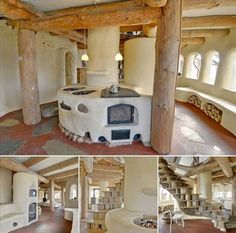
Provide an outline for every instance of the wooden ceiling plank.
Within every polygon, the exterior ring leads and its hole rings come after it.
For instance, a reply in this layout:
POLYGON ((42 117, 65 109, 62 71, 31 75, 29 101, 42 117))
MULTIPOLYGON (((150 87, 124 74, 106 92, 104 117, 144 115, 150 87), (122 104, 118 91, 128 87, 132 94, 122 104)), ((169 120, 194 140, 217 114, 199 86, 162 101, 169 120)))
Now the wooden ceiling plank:
POLYGON ((25 166, 29 168, 30 167, 31 167, 44 160, 48 158, 46 157, 32 157, 28 159, 24 162, 23 163, 25 166))
POLYGON ((220 167, 227 178, 231 178, 233 175, 233 170, 230 164, 229 158, 227 157, 216 157, 214 158, 217 163, 218 163, 219 167, 220 167))

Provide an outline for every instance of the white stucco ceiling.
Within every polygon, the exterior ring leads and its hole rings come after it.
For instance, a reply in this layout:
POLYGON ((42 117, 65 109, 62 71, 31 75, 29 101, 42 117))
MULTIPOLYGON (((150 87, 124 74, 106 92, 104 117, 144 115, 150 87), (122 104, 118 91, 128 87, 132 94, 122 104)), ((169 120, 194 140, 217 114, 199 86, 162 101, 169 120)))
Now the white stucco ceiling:
POLYGON ((48 11, 62 9, 72 7, 90 5, 100 4, 102 3, 115 2, 122 1, 120 0, 25 0, 23 1, 32 4, 35 8, 36 9, 42 11, 48 11))
MULTIPOLYGON (((71 157, 50 157, 43 160, 35 165, 29 168, 31 170, 35 172, 37 172, 41 170, 51 166, 67 160, 71 159, 71 157)), ((78 164, 76 164, 60 169, 56 170, 47 174, 44 175, 47 176, 60 173, 63 172, 78 168, 78 164)), ((16 157, 12 159, 15 160, 16 160, 22 163, 29 159, 31 157, 16 157)))
MULTIPOLYGON (((44 11, 48 11, 62 9, 66 8, 79 6, 92 5, 104 3, 114 2, 123 1, 121 0, 24 0, 24 1, 33 5, 37 10, 44 11)), ((184 10, 183 15, 186 17, 191 17, 209 15, 236 15, 236 7, 217 7, 219 8, 207 9, 201 9, 185 11, 184 10)))

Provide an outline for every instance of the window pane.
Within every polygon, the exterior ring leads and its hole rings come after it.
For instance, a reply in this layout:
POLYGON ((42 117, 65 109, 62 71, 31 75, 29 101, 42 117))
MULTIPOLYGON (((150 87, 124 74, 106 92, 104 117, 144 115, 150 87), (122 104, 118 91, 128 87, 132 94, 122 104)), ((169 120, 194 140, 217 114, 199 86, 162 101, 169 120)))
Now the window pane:
POLYGON ((190 70, 190 78, 193 79, 198 79, 200 74, 201 64, 201 56, 200 54, 196 54, 192 56, 192 62, 190 70))
POLYGON ((236 59, 234 59, 233 63, 232 78, 231 89, 236 90, 236 59))
POLYGON ((182 76, 184 63, 184 59, 183 55, 180 55, 179 59, 178 70, 178 76, 182 76))
POLYGON ((219 54, 217 53, 215 53, 212 57, 211 65, 210 70, 208 81, 207 83, 211 84, 215 84, 215 81, 218 67, 219 63, 219 54))

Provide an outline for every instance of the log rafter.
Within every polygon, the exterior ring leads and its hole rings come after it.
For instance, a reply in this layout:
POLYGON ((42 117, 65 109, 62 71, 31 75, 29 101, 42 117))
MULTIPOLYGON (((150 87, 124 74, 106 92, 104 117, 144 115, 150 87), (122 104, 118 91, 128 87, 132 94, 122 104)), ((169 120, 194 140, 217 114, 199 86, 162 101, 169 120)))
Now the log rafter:
MULTIPOLYGON (((0 0, 0 13, 1 13, 5 16, 11 20, 10 24, 14 26, 16 23, 11 21, 20 20, 31 20, 46 16, 46 14, 42 12, 35 10, 31 5, 24 3, 19 0, 13 0, 15 1, 9 0, 0 0)), ((47 31, 57 35, 65 37, 73 41, 83 43, 85 42, 83 34, 79 32, 75 31, 74 31, 55 30, 52 27, 51 29, 47 31)))
POLYGON ((118 26, 135 25, 144 24, 157 23, 159 17, 161 13, 161 10, 140 5, 136 5, 130 6, 130 1, 125 2, 109 4, 105 4, 97 8, 96 6, 82 7, 78 7, 66 13, 59 12, 55 12, 53 15, 42 17, 35 19, 25 21, 21 21, 21 27, 38 31, 47 31, 51 29, 58 30, 61 28, 64 30, 86 29, 105 26, 118 26))

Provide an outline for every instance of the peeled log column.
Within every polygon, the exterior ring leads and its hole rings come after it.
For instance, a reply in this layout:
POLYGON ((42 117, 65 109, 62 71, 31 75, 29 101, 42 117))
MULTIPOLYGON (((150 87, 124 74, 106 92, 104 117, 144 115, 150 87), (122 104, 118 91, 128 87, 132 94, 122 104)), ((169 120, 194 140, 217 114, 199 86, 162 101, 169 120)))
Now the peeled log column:
POLYGON ((19 61, 20 71, 21 91, 23 107, 23 117, 25 125, 34 125, 41 121, 41 117, 39 99, 38 78, 37 74, 36 53, 36 43, 35 34, 33 31, 18 29, 18 43, 19 61))
POLYGON ((236 176, 235 173, 232 179, 232 215, 235 216, 236 216, 236 176))
POLYGON ((55 186, 54 181, 52 178, 50 181, 50 211, 53 212, 54 212, 54 202, 55 204, 54 197, 54 192, 55 186))
POLYGON ((156 58, 155 71, 154 84, 152 108, 152 121, 151 144, 155 150, 162 154, 166 154, 170 153, 174 120, 175 106, 175 97, 176 79, 177 75, 179 54, 181 39, 181 29, 182 7, 182 0, 168 0, 167 5, 163 9, 161 18, 158 26, 156 46, 156 58))

